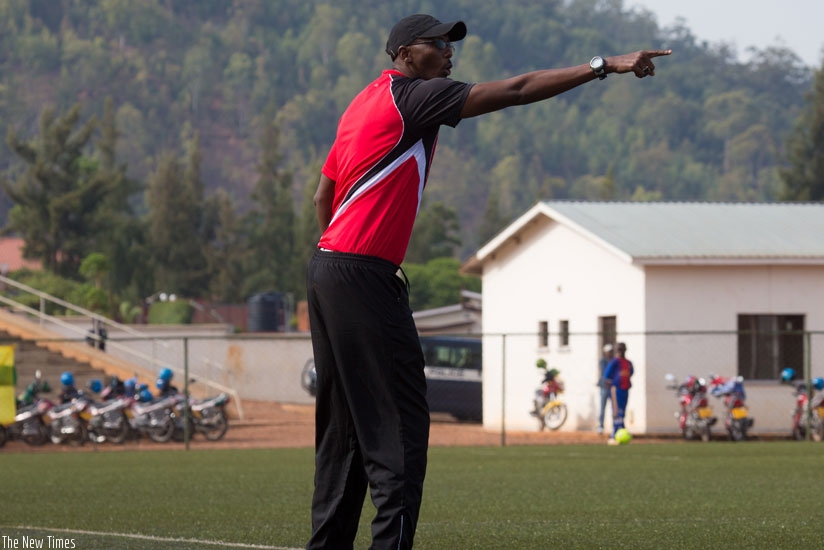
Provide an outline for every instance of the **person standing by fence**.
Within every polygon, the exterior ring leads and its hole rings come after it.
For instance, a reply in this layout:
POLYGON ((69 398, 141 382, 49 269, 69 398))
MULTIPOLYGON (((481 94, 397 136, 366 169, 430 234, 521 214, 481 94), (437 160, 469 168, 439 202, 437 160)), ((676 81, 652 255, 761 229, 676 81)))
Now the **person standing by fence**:
POLYGON ((603 352, 599 361, 598 378, 597 384, 600 390, 600 399, 599 422, 597 430, 598 434, 604 433, 604 425, 606 406, 611 397, 610 392, 610 388, 605 377, 606 367, 613 358, 613 345, 608 343, 603 346, 603 352))
POLYGON ((613 422, 612 436, 608 441, 609 444, 616 444, 615 437, 616 432, 625 427, 624 420, 628 399, 629 391, 631 387, 631 377, 634 372, 634 368, 631 362, 626 357, 626 344, 620 341, 616 347, 615 351, 616 355, 609 363, 604 374, 605 382, 609 386, 612 398, 613 422))

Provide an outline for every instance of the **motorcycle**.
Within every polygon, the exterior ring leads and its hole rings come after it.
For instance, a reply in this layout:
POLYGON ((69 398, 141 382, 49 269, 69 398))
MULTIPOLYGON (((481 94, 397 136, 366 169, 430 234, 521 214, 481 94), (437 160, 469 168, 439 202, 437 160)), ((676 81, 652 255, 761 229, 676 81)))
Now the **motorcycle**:
MULTIPOLYGON (((535 396, 533 400, 533 410, 529 413, 538 419, 540 432, 547 428, 553 430, 557 430, 564 424, 568 413, 566 404, 557 396, 564 391, 563 383, 558 376, 560 372, 556 369, 548 369, 545 374, 540 388, 535 391, 535 396)), ((538 367, 546 369, 545 364, 539 360, 538 367)))
POLYGON ((732 441, 743 441, 747 439, 747 433, 754 423, 754 419, 748 416, 748 410, 745 404, 746 396, 743 385, 743 377, 724 378, 719 376, 711 375, 712 395, 723 399, 726 412, 724 416, 724 424, 728 434, 728 438, 732 441))
POLYGON ((137 397, 126 410, 130 426, 135 433, 148 436, 152 441, 163 443, 168 442, 173 437, 175 430, 175 420, 174 411, 179 402, 184 398, 178 394, 154 399, 148 391, 148 388, 143 385, 138 390, 137 397))
POLYGON ((312 397, 316 397, 317 393, 317 375, 315 367, 314 358, 309 358, 302 369, 300 382, 303 389, 312 397))
POLYGON ((824 390, 824 378, 817 377, 812 380, 812 387, 817 390, 810 401, 806 382, 794 383, 792 381, 795 375, 793 369, 787 368, 782 373, 782 383, 793 383, 796 408, 792 412, 792 436, 794 440, 806 440, 807 428, 809 426, 811 440, 819 442, 824 440, 824 390))
POLYGON ((117 444, 123 444, 131 434, 130 423, 126 411, 132 404, 134 398, 126 395, 122 383, 119 383, 121 390, 117 391, 119 380, 114 376, 111 384, 104 389, 99 380, 92 380, 88 386, 92 393, 100 393, 103 400, 99 402, 89 399, 87 407, 81 412, 81 417, 86 423, 89 438, 96 443, 101 443, 108 441, 117 444))
POLYGON ((81 415, 87 408, 90 402, 83 394, 68 402, 53 406, 46 412, 44 420, 49 427, 49 436, 53 444, 68 443, 73 446, 79 446, 84 444, 88 437, 88 430, 85 422, 81 415))
POLYGON ((49 440, 50 433, 49 426, 44 422, 44 417, 54 405, 52 402, 46 399, 38 399, 32 404, 18 409, 13 422, 5 426, 5 440, 20 440, 32 446, 40 446, 44 444, 49 440))
POLYGON ((16 398, 17 410, 13 421, 5 426, 0 427, 0 434, 1 446, 10 440, 20 440, 32 446, 39 446, 45 444, 49 438, 49 429, 43 418, 54 405, 51 401, 40 397, 40 392, 49 393, 51 389, 47 381, 42 379, 41 371, 37 370, 35 374, 35 380, 27 386, 25 391, 16 398))
POLYGON ((674 414, 679 420, 679 427, 685 440, 691 440, 699 438, 705 442, 711 441, 711 427, 717 422, 717 418, 713 416, 713 411, 708 402, 706 382, 703 378, 698 378, 694 376, 688 376, 683 383, 678 384, 672 374, 666 374, 667 389, 675 390, 679 400, 680 410, 674 414))
MULTIPOLYGON (((208 441, 216 441, 222 439, 228 430, 228 419, 225 408, 229 401, 229 395, 222 393, 216 396, 201 400, 190 398, 188 409, 189 431, 190 437, 195 433, 201 433, 208 441)), ((175 440, 183 440, 184 419, 186 415, 184 408, 184 399, 180 400, 174 412, 176 420, 175 440)))

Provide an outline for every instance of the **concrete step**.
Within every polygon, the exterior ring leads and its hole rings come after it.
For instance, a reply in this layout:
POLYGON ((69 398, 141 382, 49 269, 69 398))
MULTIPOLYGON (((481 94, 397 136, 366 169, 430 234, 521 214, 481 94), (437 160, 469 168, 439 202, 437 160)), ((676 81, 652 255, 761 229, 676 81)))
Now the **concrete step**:
POLYGON ((6 332, 0 331, 0 345, 13 345, 15 349, 15 366, 17 374, 17 382, 15 386, 15 395, 23 392, 28 384, 35 380, 35 373, 39 370, 43 379, 47 381, 52 389, 52 394, 56 395, 60 390, 60 378, 63 372, 71 372, 75 380, 75 386, 79 389, 87 388, 89 382, 93 379, 99 379, 104 384, 108 383, 109 378, 101 368, 96 368, 87 363, 66 357, 59 353, 38 347, 35 343, 15 337, 6 332))

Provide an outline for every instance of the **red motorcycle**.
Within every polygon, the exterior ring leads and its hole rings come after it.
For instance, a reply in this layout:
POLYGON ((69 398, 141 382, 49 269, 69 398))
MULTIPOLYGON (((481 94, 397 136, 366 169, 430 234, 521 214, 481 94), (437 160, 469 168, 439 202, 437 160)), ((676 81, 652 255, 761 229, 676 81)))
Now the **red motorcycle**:
POLYGON ((747 439, 747 433, 754 423, 754 419, 749 416, 748 410, 745 404, 746 396, 743 385, 743 377, 739 376, 731 378, 727 378, 711 375, 712 395, 723 399, 726 411, 724 418, 724 423, 730 441, 743 441, 747 439))
POLYGON ((790 368, 782 370, 782 383, 792 383, 795 389, 793 393, 796 406, 792 413, 792 437, 796 440, 805 440, 807 433, 807 427, 809 426, 811 440, 820 441, 824 440, 824 391, 824 378, 817 377, 812 380, 812 385, 817 391, 810 402, 805 382, 794 383, 795 371, 790 368))
POLYGON ((713 416, 713 411, 708 402, 706 381, 702 378, 688 376, 683 383, 678 384, 672 374, 666 375, 667 389, 675 390, 679 400, 680 410, 674 414, 679 420, 679 428, 685 440, 700 439, 705 442, 711 441, 711 427, 716 423, 717 418, 713 416))

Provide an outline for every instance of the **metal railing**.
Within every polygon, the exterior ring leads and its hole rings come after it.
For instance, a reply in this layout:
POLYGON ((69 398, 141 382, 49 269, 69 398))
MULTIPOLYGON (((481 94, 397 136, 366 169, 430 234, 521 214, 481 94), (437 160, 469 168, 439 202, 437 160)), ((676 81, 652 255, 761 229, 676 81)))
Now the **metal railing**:
MULTIPOLYGON (((167 349, 170 345, 162 339, 155 338, 138 330, 66 301, 4 276, 0 275, 0 282, 38 297, 40 304, 40 311, 0 294, 0 301, 15 310, 23 311, 37 318, 41 327, 47 321, 56 325, 67 331, 81 336, 80 340, 87 339, 102 341, 102 337, 96 333, 91 334, 73 324, 46 313, 46 303, 50 302, 61 307, 92 319, 94 323, 114 328, 132 337, 133 340, 150 340, 154 343, 158 342, 167 349)), ((119 351, 125 355, 148 364, 155 370, 167 368, 180 375, 187 381, 191 380, 232 396, 240 419, 244 418, 241 402, 237 391, 218 382, 188 372, 188 366, 181 367, 158 359, 154 354, 148 355, 123 343, 130 339, 106 339, 106 345, 119 351)), ((204 362, 214 363, 212 359, 203 357, 204 362)))

